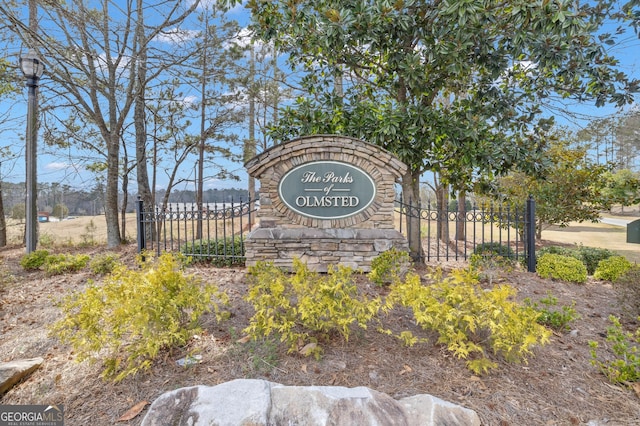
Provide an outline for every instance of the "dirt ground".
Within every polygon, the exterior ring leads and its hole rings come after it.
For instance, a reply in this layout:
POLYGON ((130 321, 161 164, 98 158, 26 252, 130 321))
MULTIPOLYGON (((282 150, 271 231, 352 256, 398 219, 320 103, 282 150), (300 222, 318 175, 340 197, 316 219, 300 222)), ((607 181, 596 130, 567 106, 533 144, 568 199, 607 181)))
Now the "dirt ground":
MULTIPOLYGON (((575 304, 580 319, 571 324, 571 332, 553 334, 550 344, 537 348, 527 364, 509 364, 499 360, 499 369, 478 378, 467 370, 463 360, 456 359, 434 341, 405 349, 396 339, 371 330, 357 333, 346 343, 335 343, 327 347, 320 361, 286 353, 286 349, 267 342, 239 342, 253 310, 242 298, 247 290, 244 269, 221 269, 202 266, 191 266, 189 271, 225 290, 232 299, 231 320, 217 324, 211 316, 204 319, 205 333, 193 339, 188 347, 168 353, 156 362, 150 372, 113 384, 100 380, 100 364, 77 363, 72 349, 47 336, 47 329, 60 315, 54 304, 63 294, 83 289, 89 280, 100 280, 88 271, 65 276, 47 276, 42 272, 25 272, 18 264, 24 248, 0 249, 0 362, 41 356, 46 361, 33 375, 10 391, 0 400, 1 404, 64 404, 66 425, 71 426, 127 424, 139 426, 148 406, 131 421, 117 422, 125 412, 140 402, 151 402, 164 392, 191 385, 214 385, 238 378, 260 378, 288 385, 367 386, 397 398, 427 393, 477 411, 484 425, 640 425, 640 398, 632 388, 613 385, 590 363, 589 340, 597 340, 604 349, 610 346, 605 340, 609 314, 620 315, 620 305, 613 287, 608 283, 589 281, 585 286, 539 279, 535 274, 518 271, 503 274, 498 280, 518 288, 518 300, 529 296, 534 302, 552 293, 560 306, 575 304), (203 362, 186 368, 175 363, 189 353, 201 354, 203 362)), ((391 327, 414 327, 408 313, 399 313, 388 320, 391 327)), ((133 258, 134 247, 121 248, 122 258, 133 258)))

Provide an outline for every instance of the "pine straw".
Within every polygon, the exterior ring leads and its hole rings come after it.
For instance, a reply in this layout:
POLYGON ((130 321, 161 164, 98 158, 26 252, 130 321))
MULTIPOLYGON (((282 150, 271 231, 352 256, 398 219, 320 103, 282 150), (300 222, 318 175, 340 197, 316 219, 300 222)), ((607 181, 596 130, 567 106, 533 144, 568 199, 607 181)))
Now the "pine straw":
MULTIPOLYGON (((40 273, 26 273, 17 265, 23 249, 0 251, 5 264, 16 278, 15 282, 0 286, 0 361, 42 356, 46 362, 32 376, 7 393, 0 404, 64 404, 67 425, 112 425, 131 407, 141 401, 152 401, 166 391, 192 385, 214 385, 238 378, 259 378, 290 385, 366 386, 397 398, 426 393, 475 410, 485 425, 574 425, 585 424, 630 425, 640 423, 640 400, 632 390, 610 384, 590 363, 588 340, 596 340, 606 348, 604 334, 608 324, 608 314, 619 314, 615 293, 610 285, 592 281, 582 286, 542 280, 532 274, 517 272, 502 277, 502 282, 516 286, 520 291, 518 298, 530 297, 536 301, 551 292, 559 301, 559 305, 570 305, 573 300, 582 318, 573 324, 573 333, 554 334, 551 344, 537 348, 527 364, 510 364, 499 361, 499 369, 481 377, 474 376, 465 368, 464 361, 455 359, 436 343, 436 336, 430 335, 430 342, 409 348, 402 347, 397 340, 371 330, 356 331, 348 342, 333 341, 326 345, 321 361, 286 353, 286 348, 262 342, 237 343, 253 310, 242 298, 247 288, 243 269, 219 269, 196 266, 190 271, 227 291, 233 300, 232 319, 219 325, 210 316, 204 319, 205 333, 192 341, 189 346, 166 354, 148 372, 112 385, 99 379, 100 365, 74 362, 74 353, 48 336, 46 328, 60 315, 52 302, 66 292, 82 289, 93 276, 85 273, 61 277, 47 277, 40 273), (190 353, 202 354, 202 363, 186 368, 177 366, 175 361, 190 353)), ((386 326, 397 329, 414 327, 408 312, 397 311, 384 322, 386 326)), ((145 410, 133 420, 117 424, 140 425, 145 410)), ((362 281, 363 290, 369 293, 377 291, 362 281)), ((128 247, 123 255, 132 257, 132 250, 128 247)))

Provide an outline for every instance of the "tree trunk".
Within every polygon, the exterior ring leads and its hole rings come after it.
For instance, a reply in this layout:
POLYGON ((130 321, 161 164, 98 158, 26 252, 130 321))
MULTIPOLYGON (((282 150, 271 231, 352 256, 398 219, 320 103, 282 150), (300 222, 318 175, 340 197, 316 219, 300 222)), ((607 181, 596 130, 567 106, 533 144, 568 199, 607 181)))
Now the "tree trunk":
POLYGON ((112 132, 109 136, 107 147, 107 178, 105 196, 105 215, 107 230, 107 248, 115 248, 121 244, 121 239, 120 228, 118 218, 118 192, 119 188, 118 184, 119 176, 119 151, 120 141, 117 133, 112 132))
MULTIPOLYGON (((205 21, 205 25, 201 63, 202 66, 200 79, 201 89, 200 122, 200 138, 198 146, 198 157, 196 179, 196 190, 195 199, 199 217, 202 213, 203 208, 204 156, 206 146, 207 134, 207 126, 206 117, 207 107, 206 92, 208 80, 208 59, 209 37, 208 17, 205 21)), ((203 232, 203 222, 200 218, 196 223, 196 239, 201 239, 203 232)))
POLYGON ((7 233, 5 215, 4 211, 4 207, 2 193, 2 184, 0 181, 0 247, 5 247, 7 243, 7 233))
POLYGON ((422 245, 421 236, 419 211, 420 201, 420 184, 419 180, 420 174, 418 171, 409 171, 404 174, 402 181, 403 197, 403 203, 409 206, 414 206, 419 210, 417 214, 411 211, 406 216, 406 229, 411 258, 416 262, 424 258, 424 253, 422 245))
MULTIPOLYGON (((250 65, 249 88, 249 115, 248 130, 249 134, 244 147, 244 161, 246 162, 253 158, 256 154, 255 124, 257 119, 255 105, 255 83, 255 49, 252 44, 250 52, 250 65)), ((249 209, 250 213, 254 211, 254 203, 256 195, 256 184, 254 176, 249 176, 248 181, 249 209)))
POLYGON ((543 223, 542 220, 538 220, 536 230, 536 240, 538 240, 538 241, 542 239, 542 227, 543 223))
MULTIPOLYGON (((121 208, 121 234, 123 239, 126 240, 126 209, 128 201, 128 173, 129 172, 125 171, 122 181, 122 190, 123 196, 121 208)), ((125 163, 126 166, 126 160, 125 163)))
POLYGON ((456 240, 461 241, 466 241, 466 223, 465 219, 466 215, 466 192, 460 190, 458 197, 457 219, 456 222, 456 240))
MULTIPOLYGON (((144 14, 142 0, 137 0, 137 10, 138 22, 136 28, 137 43, 139 50, 137 60, 137 82, 135 94, 134 115, 136 162, 138 193, 147 209, 153 207, 153 197, 150 186, 147 164, 147 151, 146 147, 147 139, 146 116, 146 90, 147 68, 147 50, 145 41, 144 26, 144 14)), ((145 236, 147 240, 153 240, 153 227, 145 227, 147 235, 145 236)), ((123 218, 123 234, 126 237, 124 226, 125 220, 123 218)), ((126 202, 122 211, 126 211, 126 202)))
POLYGON ((437 227, 437 238, 441 241, 446 244, 450 243, 448 212, 448 186, 440 183, 436 188, 436 195, 438 216, 437 227))

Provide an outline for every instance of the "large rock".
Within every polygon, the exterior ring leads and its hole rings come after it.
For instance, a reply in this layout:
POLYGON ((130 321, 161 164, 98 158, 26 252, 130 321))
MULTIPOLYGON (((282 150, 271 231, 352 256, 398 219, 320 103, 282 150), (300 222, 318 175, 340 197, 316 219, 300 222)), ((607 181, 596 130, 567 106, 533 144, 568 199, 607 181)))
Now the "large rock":
POLYGON ((37 369, 38 369, 43 362, 43 358, 37 356, 37 358, 18 360, 8 362, 0 363, 0 397, 16 384, 27 377, 37 369))
POLYGON ((473 411, 428 395, 419 395, 396 400, 387 395, 365 387, 352 388, 321 386, 287 386, 262 380, 247 380, 239 379, 212 387, 200 386, 178 389, 164 394, 154 401, 143 421, 142 426, 181 425, 195 426, 199 425, 234 426, 301 425, 307 426, 344 425, 405 425, 426 426, 481 425, 477 414, 473 411))

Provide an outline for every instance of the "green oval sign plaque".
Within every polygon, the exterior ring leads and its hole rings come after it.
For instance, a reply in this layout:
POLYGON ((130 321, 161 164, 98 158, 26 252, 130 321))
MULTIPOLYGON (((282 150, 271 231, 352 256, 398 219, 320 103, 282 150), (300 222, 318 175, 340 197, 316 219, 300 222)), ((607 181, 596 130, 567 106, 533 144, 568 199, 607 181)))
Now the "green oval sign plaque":
POLYGON ((294 168, 284 175, 278 184, 278 192, 280 197, 289 209, 303 216, 320 219, 340 219, 355 215, 366 209, 374 201, 376 194, 376 187, 372 178, 361 169, 350 164, 336 161, 317 161, 304 164, 294 168))

